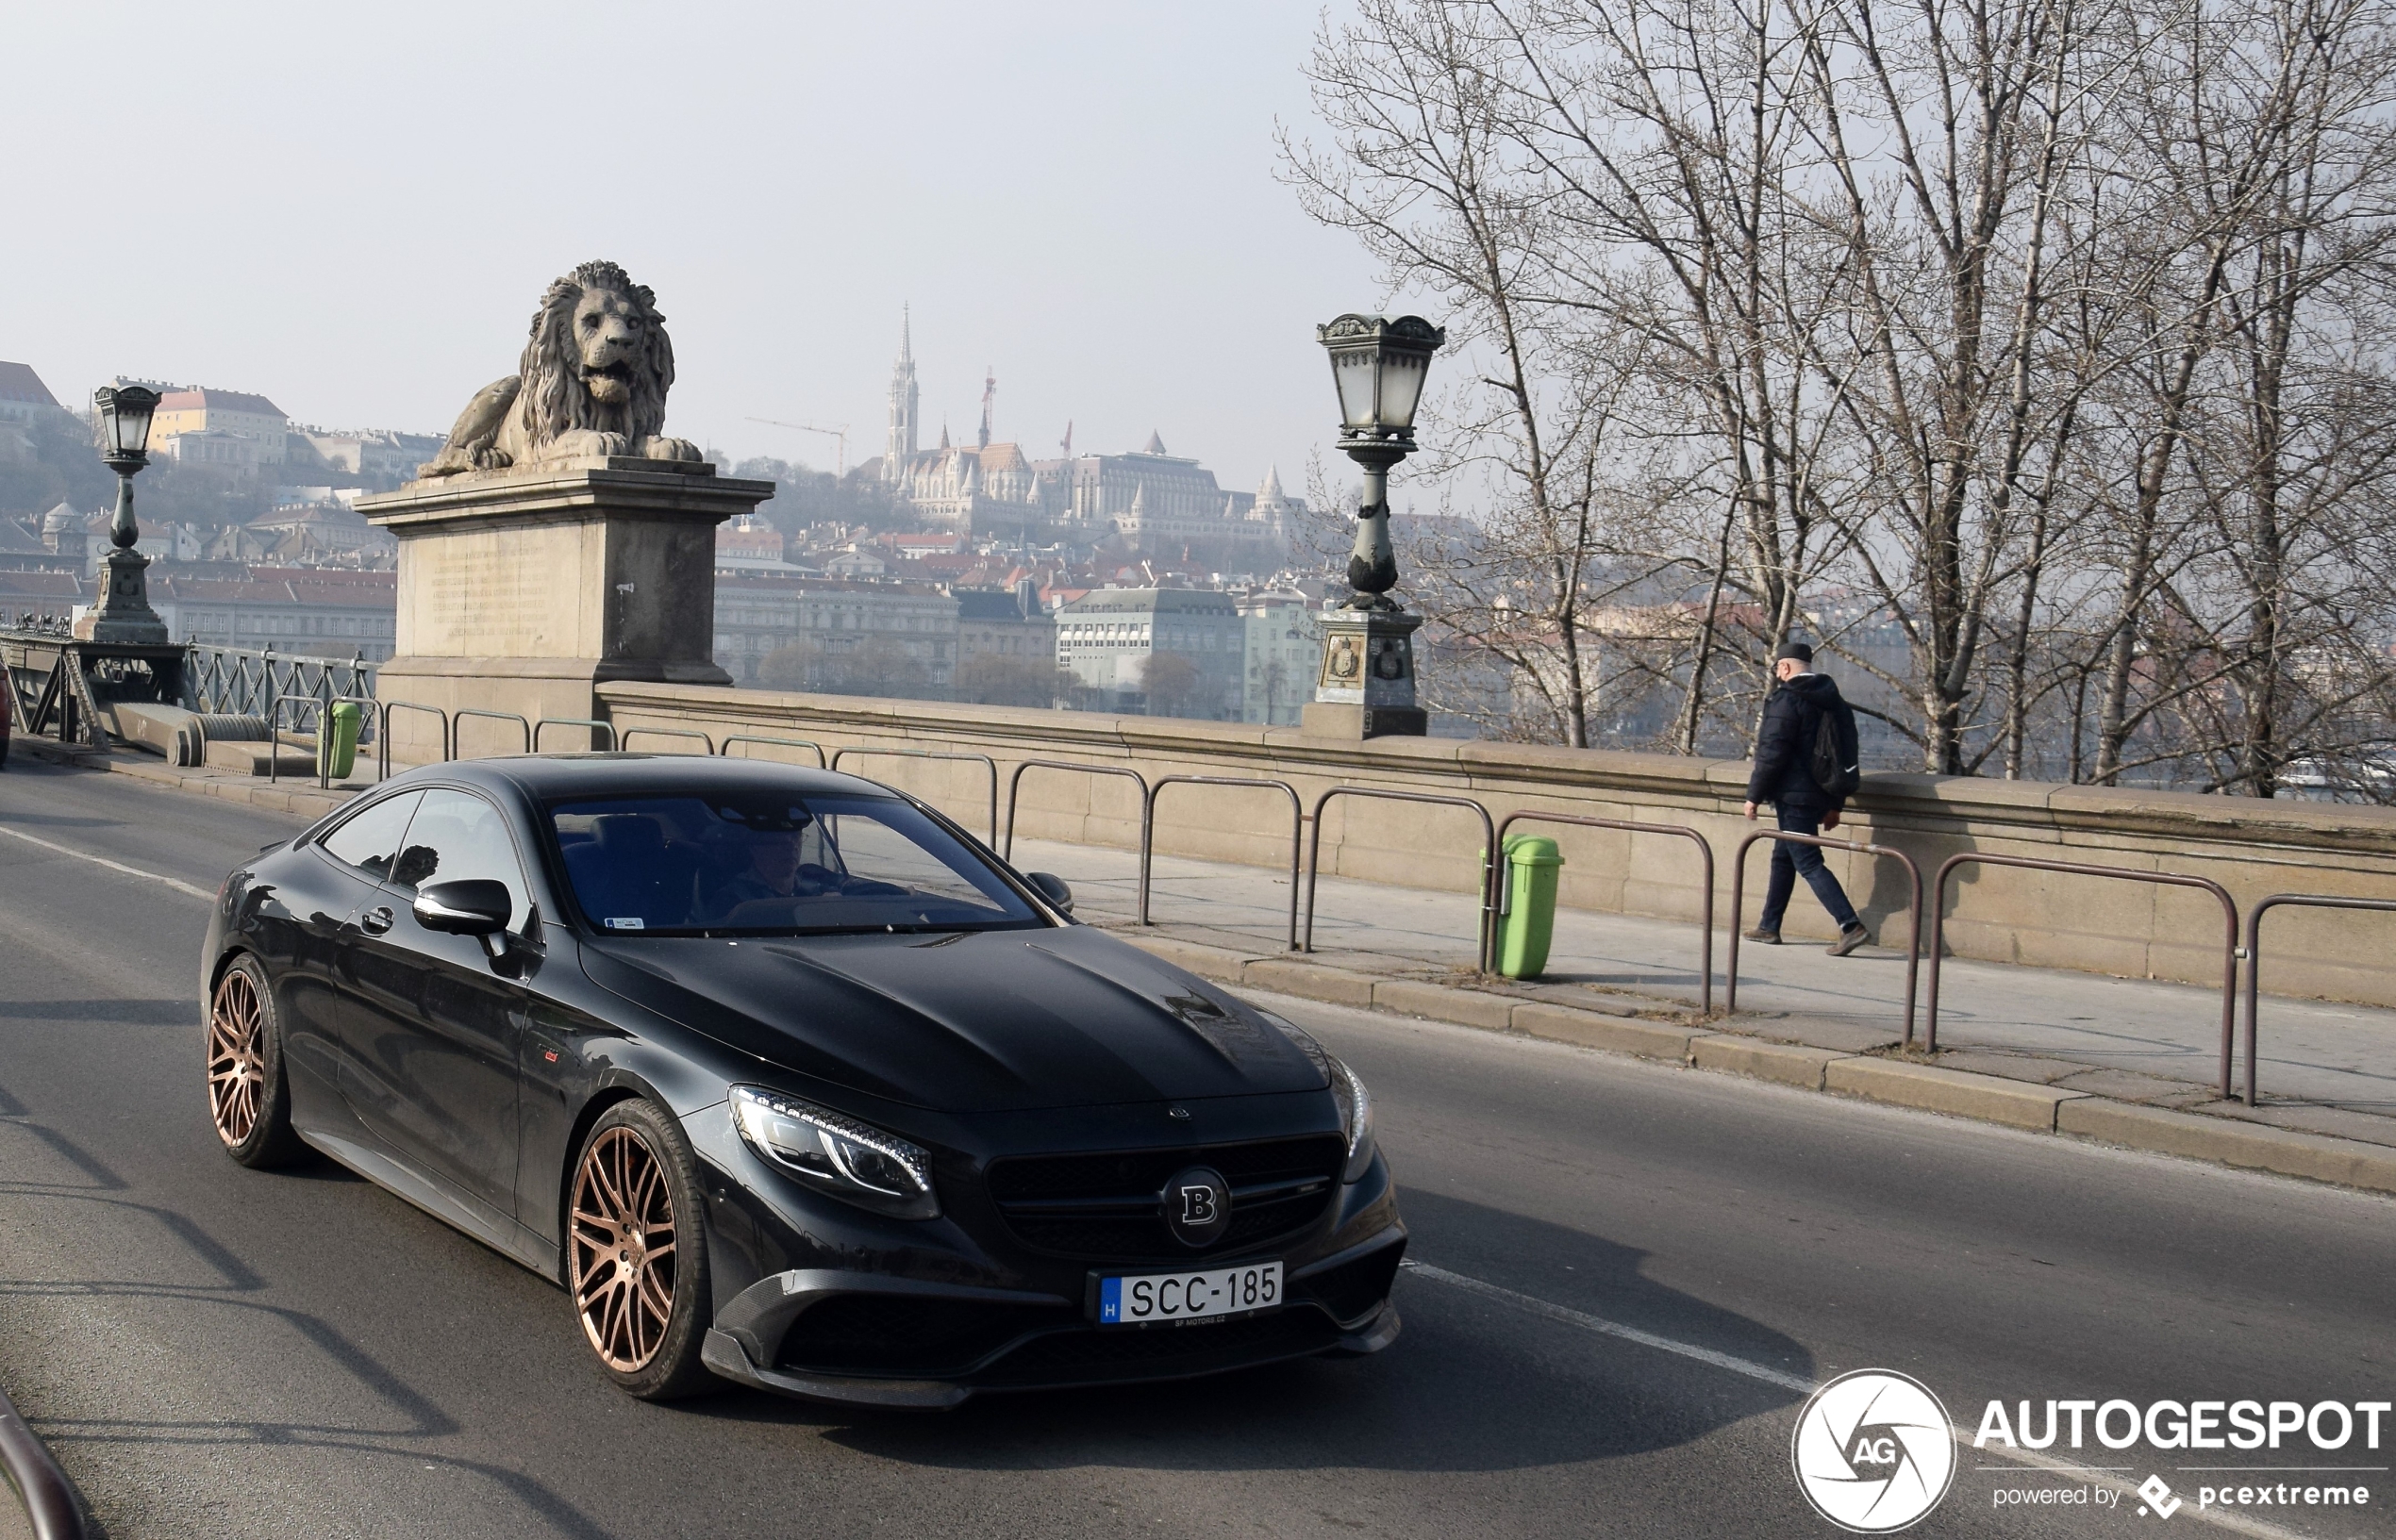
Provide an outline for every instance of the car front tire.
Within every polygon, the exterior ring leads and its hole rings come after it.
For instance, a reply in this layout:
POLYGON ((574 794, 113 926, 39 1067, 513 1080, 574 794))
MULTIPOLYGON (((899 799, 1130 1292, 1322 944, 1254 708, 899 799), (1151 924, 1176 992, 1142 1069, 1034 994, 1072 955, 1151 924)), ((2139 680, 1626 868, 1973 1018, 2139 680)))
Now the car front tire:
POLYGON ((568 1195, 568 1287, 578 1326, 606 1373, 625 1392, 641 1399, 669 1400, 722 1386, 700 1360, 711 1309, 702 1204, 694 1157, 674 1118, 650 1101, 629 1100, 609 1106, 594 1123, 577 1158, 568 1195))
POLYGON ((246 1167, 264 1169, 291 1165, 308 1152, 290 1122, 290 1087, 285 1072, 282 1034, 264 968, 254 956, 242 954, 222 972, 209 1002, 206 1054, 208 1096, 213 1127, 231 1158, 246 1167))

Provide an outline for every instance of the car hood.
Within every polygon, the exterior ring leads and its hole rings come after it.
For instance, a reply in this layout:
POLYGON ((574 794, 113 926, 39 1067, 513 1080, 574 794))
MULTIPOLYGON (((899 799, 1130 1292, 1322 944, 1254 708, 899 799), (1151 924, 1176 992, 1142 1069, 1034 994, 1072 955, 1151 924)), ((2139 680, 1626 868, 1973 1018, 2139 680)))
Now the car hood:
POLYGON ((873 1096, 953 1113, 988 1112, 1322 1089, 1327 1082, 1314 1059, 1251 1008, 1178 969, 1090 927, 944 935, 725 939, 660 937, 585 941, 584 969, 601 987, 757 1058, 873 1096))

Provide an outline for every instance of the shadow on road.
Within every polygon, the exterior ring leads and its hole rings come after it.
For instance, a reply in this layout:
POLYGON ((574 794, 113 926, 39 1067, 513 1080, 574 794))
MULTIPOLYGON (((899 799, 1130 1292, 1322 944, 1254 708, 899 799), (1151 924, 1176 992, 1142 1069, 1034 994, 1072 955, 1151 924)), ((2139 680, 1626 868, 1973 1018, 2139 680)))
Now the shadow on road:
MULTIPOLYGON (((881 1458, 953 1469, 1057 1469, 1096 1465, 1193 1471, 1346 1468, 1443 1473, 1532 1468, 1639 1454, 1699 1440, 1721 1428, 1794 1403, 1792 1392, 1541 1317, 1423 1277, 1401 1276, 1397 1296, 1406 1330, 1388 1351, 1364 1360, 1315 1359, 1175 1384, 982 1397, 948 1416, 864 1416, 759 1396, 729 1396, 689 1404, 691 1415, 820 1428, 831 1440, 881 1458)), ((1539 1291, 1556 1303, 1810 1375, 1811 1358, 1798 1344, 1752 1321, 1643 1278, 1641 1252, 1587 1234, 1454 1198, 1408 1193, 1403 1201, 1420 1258, 1532 1293, 1474 1258, 1501 1254, 1530 1258, 1579 1282, 1572 1292, 1539 1291)))
MULTIPOLYGON (((0 1319, 19 1315, 39 1301, 139 1300, 142 1314, 202 1340, 274 1345, 286 1365, 296 1360, 294 1346, 310 1350, 320 1377, 353 1391, 347 1417, 102 1416, 58 1411, 40 1399, 19 1408, 88 1494, 96 1452, 119 1446, 158 1457, 164 1449, 273 1449, 285 1461, 303 1455, 361 1457, 412 1471, 444 1467, 477 1478, 508 1495, 546 1531, 576 1540, 606 1540, 611 1532, 550 1484, 526 1472, 427 1444, 466 1432, 459 1420, 322 1315, 260 1298, 272 1285, 187 1212, 140 1200, 132 1184, 64 1133, 35 1120, 24 1103, 0 1087, 0 1129, 34 1139, 79 1180, 0 1180, 0 1189, 24 1212, 64 1232, 94 1236, 111 1233, 91 1217, 104 1213, 154 1227, 211 1278, 168 1281, 155 1252, 90 1259, 124 1263, 124 1271, 45 1277, 25 1271, 23 1256, 0 1262, 0 1319)), ((329 1161, 317 1160, 276 1176, 304 1181, 360 1182, 329 1161)), ((89 1532, 106 1540, 115 1493, 103 1492, 89 1532)), ((58 1018, 71 1002, 49 1002, 38 1014, 58 1018)), ((87 1363, 87 1379, 106 1381, 108 1370, 87 1363)), ((154 1002, 99 1002, 94 1005, 146 1005, 154 1002)))

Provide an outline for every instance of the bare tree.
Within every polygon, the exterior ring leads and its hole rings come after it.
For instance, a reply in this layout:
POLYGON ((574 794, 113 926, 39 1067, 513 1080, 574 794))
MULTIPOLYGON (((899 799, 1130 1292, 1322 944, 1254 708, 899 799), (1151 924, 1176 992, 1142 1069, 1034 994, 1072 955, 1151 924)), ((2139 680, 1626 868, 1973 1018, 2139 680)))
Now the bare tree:
POLYGON ((1736 720, 1768 649, 1803 624, 1865 679, 1863 706, 1935 771, 2157 776, 2252 793, 2386 785, 2396 559, 2389 547, 2396 394, 2388 365, 2390 207, 2396 207, 2388 0, 1371 0, 1320 37, 1310 68, 1330 146, 1284 141, 1290 175, 1317 217, 1359 235, 1393 290, 1439 306, 1474 369, 1437 402, 1435 472, 1474 521, 1424 544, 1419 596, 1444 635, 1513 673, 1519 728, 1577 745, 1627 731, 1623 702, 1678 694, 1668 728, 1642 715, 1639 731, 1687 753, 1736 720))

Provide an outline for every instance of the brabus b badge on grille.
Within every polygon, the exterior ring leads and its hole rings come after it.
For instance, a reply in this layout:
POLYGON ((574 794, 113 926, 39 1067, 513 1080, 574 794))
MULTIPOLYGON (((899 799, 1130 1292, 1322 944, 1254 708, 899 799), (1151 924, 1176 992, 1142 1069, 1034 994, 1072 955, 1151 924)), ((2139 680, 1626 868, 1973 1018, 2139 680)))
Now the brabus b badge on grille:
POLYGON ((1192 1166, 1171 1177, 1160 1195, 1160 1204, 1169 1229, 1182 1244, 1196 1249, 1210 1245, 1222 1236, 1230 1220, 1231 1198, 1226 1181, 1212 1168, 1192 1166))

